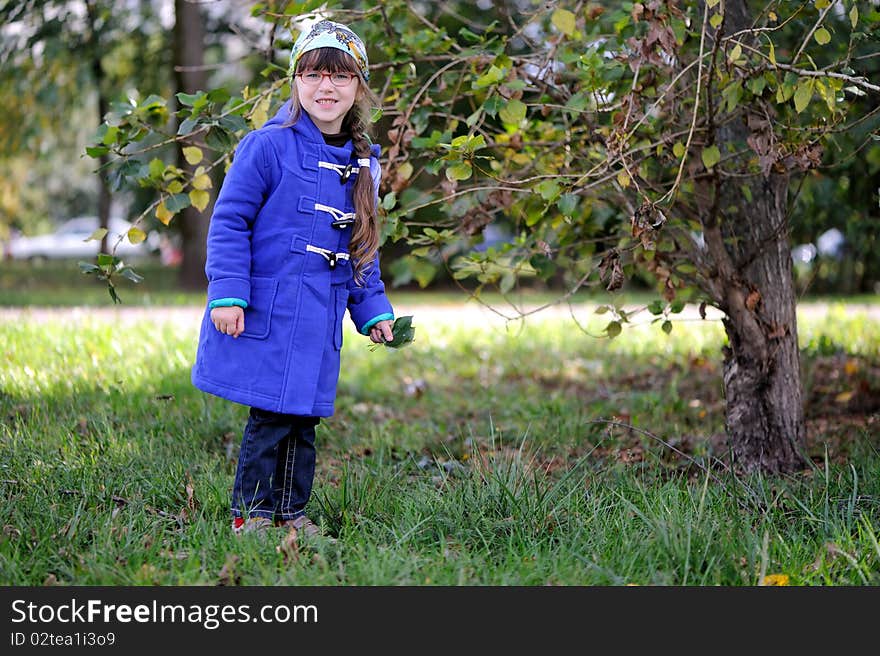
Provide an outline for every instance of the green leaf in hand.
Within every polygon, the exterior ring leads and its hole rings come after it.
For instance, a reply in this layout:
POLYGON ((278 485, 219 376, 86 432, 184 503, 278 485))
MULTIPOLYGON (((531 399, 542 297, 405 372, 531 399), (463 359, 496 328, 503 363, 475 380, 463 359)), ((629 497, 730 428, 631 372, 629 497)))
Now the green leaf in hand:
MULTIPOLYGON (((391 348, 400 348, 413 341, 414 341, 415 328, 412 324, 413 315, 407 315, 396 318, 392 326, 393 339, 382 343, 385 346, 391 348)), ((374 344, 370 346, 372 352, 381 344, 374 344)))

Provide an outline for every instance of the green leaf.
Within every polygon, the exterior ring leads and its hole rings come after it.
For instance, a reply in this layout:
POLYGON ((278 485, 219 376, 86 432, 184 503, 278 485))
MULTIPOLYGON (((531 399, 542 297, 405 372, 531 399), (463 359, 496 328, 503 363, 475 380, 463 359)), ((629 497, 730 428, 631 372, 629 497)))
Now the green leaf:
POLYGON ((176 94, 177 99, 182 105, 187 106, 192 106, 200 99, 204 97, 204 93, 200 92, 196 94, 189 94, 181 92, 176 94))
POLYGON ((552 201, 559 195, 560 189, 559 183, 553 179, 545 179, 535 186, 535 189, 545 201, 552 201))
POLYGON ((809 105, 813 92, 813 81, 804 79, 799 83, 794 94, 795 109, 799 114, 809 105))
POLYGON ((129 267, 124 267, 118 270, 118 274, 135 283, 140 283, 143 279, 143 277, 137 274, 134 270, 129 267))
POLYGON ((676 142, 673 147, 673 154, 677 159, 681 159, 685 154, 685 146, 680 142, 676 142))
POLYGON ((675 299, 677 300, 672 301, 670 305, 670 312, 675 313, 679 313, 683 310, 685 306, 685 302, 679 299, 675 299))
POLYGON ((499 289, 502 294, 506 294, 510 292, 513 288, 515 284, 516 280, 516 275, 512 272, 506 272, 502 277, 499 284, 499 289))
POLYGON ((557 206, 564 216, 572 217, 577 207, 579 200, 579 195, 572 193, 564 193, 557 200, 557 206))
POLYGON ((815 7, 817 10, 821 10, 826 8, 831 4, 831 0, 815 0, 815 7))
POLYGON ((662 314, 665 306, 664 302, 660 300, 654 300, 648 305, 648 309, 650 313, 654 315, 658 315, 662 314))
POLYGON ((395 205, 397 201, 396 193, 392 191, 387 194, 383 197, 382 204, 383 209, 387 210, 391 210, 395 205))
POLYGON ((460 162, 446 168, 446 175, 448 179, 454 181, 465 180, 471 177, 472 173, 472 167, 470 163, 466 162, 460 162))
POLYGON ((576 26, 576 18, 573 12, 563 9, 557 9, 552 13, 551 21, 556 28, 565 35, 570 37, 574 33, 576 26))
POLYGON ((720 26, 723 21, 723 13, 716 13, 711 17, 709 21, 711 26, 716 29, 720 26))
POLYGON ((225 129, 215 126, 208 131, 205 141, 207 146, 213 150, 222 151, 226 151, 230 150, 234 142, 230 134, 225 129))
POLYGON ((473 84, 473 87, 478 89, 487 87, 495 84, 503 80, 505 76, 505 72, 496 66, 492 65, 488 71, 477 79, 473 84))
POLYGON ((525 118, 527 107, 522 101, 514 99, 510 101, 504 106, 500 108, 499 115, 503 122, 513 125, 518 125, 525 118))
POLYGON ((171 214, 175 214, 191 205, 191 199, 187 193, 178 193, 170 196, 163 202, 166 208, 171 214))
POLYGON ((672 322, 668 320, 667 320, 665 321, 664 321, 661 327, 664 332, 668 334, 671 333, 673 326, 672 322))
POLYGON ((831 41, 831 35, 829 31, 825 28, 821 27, 814 33, 814 37, 817 42, 821 45, 825 45, 831 41))
POLYGON ((710 169, 720 161, 720 152, 717 146, 714 145, 704 148, 701 154, 701 158, 704 165, 707 169, 710 169))
POLYGON ((722 90, 722 95, 725 99, 727 104, 726 109, 727 112, 732 112, 739 102, 743 95, 742 80, 735 80, 722 90))
POLYGON ((615 320, 610 322, 606 327, 606 332, 609 338, 613 338, 617 336, 621 333, 622 329, 621 323, 615 320))
POLYGON ((86 147, 86 154, 93 158, 98 158, 105 154, 109 153, 109 147, 102 145, 100 146, 90 146, 86 147))
POLYGON ((855 29, 857 25, 859 18, 859 14, 858 7, 854 4, 852 8, 849 13, 849 18, 853 29, 855 29))
POLYGON ((82 241, 101 241, 108 232, 107 228, 98 228, 91 235, 82 241))
POLYGON ((392 326, 393 340, 384 342, 385 346, 391 348, 399 348, 414 341, 415 328, 412 324, 413 316, 411 315, 397 317, 392 326))
POLYGON ((750 79, 747 84, 750 92, 757 97, 761 96, 766 85, 766 81, 763 76, 759 76, 750 79))

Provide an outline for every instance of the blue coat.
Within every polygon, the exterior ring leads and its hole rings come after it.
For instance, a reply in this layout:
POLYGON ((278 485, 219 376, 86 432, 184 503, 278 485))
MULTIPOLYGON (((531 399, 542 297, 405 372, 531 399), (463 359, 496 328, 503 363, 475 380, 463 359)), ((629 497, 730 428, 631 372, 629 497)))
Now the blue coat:
MULTIPOLYGON (((238 146, 216 202, 209 229, 206 271, 208 279, 207 307, 201 325, 198 351, 190 379, 197 388, 232 401, 280 413, 316 416, 332 416, 340 365, 342 322, 346 307, 357 330, 365 335, 376 321, 394 317, 375 258, 362 287, 355 284, 348 255, 351 225, 332 226, 353 219, 352 191, 359 166, 368 164, 354 155, 350 140, 344 147, 329 146, 305 111, 293 127, 282 126, 289 116, 289 102, 265 126, 246 135, 238 146), (217 332, 210 319, 210 301, 233 298, 245 301, 245 332, 236 338, 217 332), (344 183, 345 168, 350 165, 354 170, 344 183)), ((378 147, 374 145, 369 163, 375 186, 379 178, 378 147)))

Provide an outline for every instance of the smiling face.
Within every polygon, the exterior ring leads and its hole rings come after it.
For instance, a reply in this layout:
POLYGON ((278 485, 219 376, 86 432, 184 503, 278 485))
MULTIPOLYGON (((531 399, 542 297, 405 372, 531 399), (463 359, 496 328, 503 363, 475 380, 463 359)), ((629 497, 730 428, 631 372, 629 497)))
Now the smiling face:
POLYGON ((352 57, 337 49, 323 48, 305 53, 298 63, 295 78, 295 85, 297 97, 301 105, 321 132, 327 134, 336 134, 340 132, 346 115, 356 102, 361 88, 361 83, 356 63, 352 57), (354 77, 347 86, 337 86, 331 80, 330 73, 351 73, 354 77), (304 78, 302 73, 325 73, 317 84, 309 84, 304 78))

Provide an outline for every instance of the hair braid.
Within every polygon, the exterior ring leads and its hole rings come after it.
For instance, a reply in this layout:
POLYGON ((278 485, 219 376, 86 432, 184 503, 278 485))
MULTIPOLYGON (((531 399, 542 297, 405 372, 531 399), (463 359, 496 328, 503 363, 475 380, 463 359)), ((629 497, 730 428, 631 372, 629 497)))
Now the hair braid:
MULTIPOLYGON (((354 187, 353 196, 356 218, 352 234, 350 247, 354 268, 355 279, 358 284, 362 284, 366 272, 372 264, 379 246, 379 228, 375 198, 375 189, 371 173, 370 166, 360 166, 354 187)), ((369 160, 371 156, 370 143, 366 135, 363 118, 366 114, 362 111, 352 111, 350 115, 352 119, 349 127, 355 152, 357 157, 369 160)))

